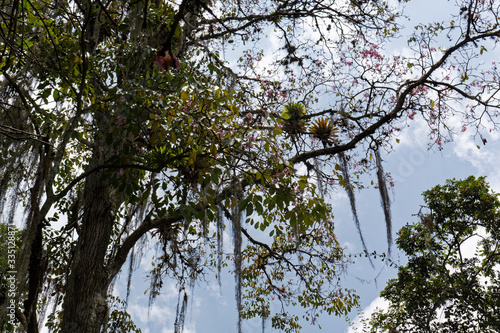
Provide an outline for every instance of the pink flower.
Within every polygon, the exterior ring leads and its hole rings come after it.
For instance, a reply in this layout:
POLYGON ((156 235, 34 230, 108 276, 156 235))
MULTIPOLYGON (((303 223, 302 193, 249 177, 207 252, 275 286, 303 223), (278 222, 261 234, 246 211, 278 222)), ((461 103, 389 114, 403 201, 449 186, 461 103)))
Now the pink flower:
POLYGON ((156 53, 156 57, 155 61, 159 67, 164 69, 168 71, 171 66, 175 69, 179 69, 180 65, 178 60, 173 53, 169 50, 164 51, 160 50, 156 53))
POLYGON ((165 61, 162 57, 157 54, 155 61, 160 68, 164 68, 165 69, 167 67, 165 61))

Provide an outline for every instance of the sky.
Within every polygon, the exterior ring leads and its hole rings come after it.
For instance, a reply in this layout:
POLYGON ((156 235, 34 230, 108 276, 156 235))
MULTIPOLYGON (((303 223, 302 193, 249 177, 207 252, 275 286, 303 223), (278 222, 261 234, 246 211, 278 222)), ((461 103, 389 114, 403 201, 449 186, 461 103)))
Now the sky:
MULTIPOLYGON (((478 149, 475 142, 468 131, 455 135, 453 142, 445 144, 441 151, 434 147, 429 150, 425 124, 417 118, 409 127, 399 135, 400 143, 394 143, 394 150, 389 154, 383 155, 385 171, 390 172, 396 183, 391 193, 394 240, 397 231, 408 222, 417 221, 415 216, 423 202, 421 195, 422 192, 451 178, 462 179, 470 175, 486 176, 493 190, 500 193, 500 173, 496 170, 500 162, 499 133, 492 133, 487 136, 488 143, 478 149)), ((203 333, 236 332, 236 316, 234 294, 234 277, 226 272, 222 278, 223 284, 221 289, 215 280, 197 284, 194 290, 194 295, 190 300, 184 328, 184 333, 203 333)), ((149 282, 144 272, 151 267, 146 259, 134 274, 134 282, 127 311, 131 314, 136 324, 146 333, 168 333, 173 332, 178 291, 173 281, 167 282, 161 294, 150 309, 148 309, 148 296, 144 292, 148 288, 149 282)), ((383 303, 379 296, 388 279, 396 277, 397 269, 375 260, 375 269, 371 268, 366 260, 358 260, 343 278, 345 287, 355 289, 360 296, 360 309, 351 313, 349 319, 356 322, 358 311, 367 313, 383 303)), ((358 213, 364 235, 369 251, 387 252, 385 224, 378 191, 372 188, 357 192, 358 213)), ((337 237, 343 246, 352 253, 362 252, 362 248, 352 218, 349 202, 346 193, 340 190, 331 194, 326 199, 333 204, 337 237)), ((445 19, 451 2, 443 0, 413 0, 408 6, 406 12, 412 15, 412 21, 405 23, 410 28, 415 24, 445 19)), ((321 316, 319 322, 323 329, 304 323, 302 333, 325 332, 354 332, 345 318, 321 316)), ((262 331, 260 320, 243 321, 243 333, 256 333, 262 331)), ((115 292, 123 299, 126 282, 126 274, 122 273, 115 285, 115 292)), ((405 258, 393 244, 392 260, 400 264, 405 264, 405 258)), ((404 37, 400 46, 392 46, 395 51, 405 48, 404 37)), ((274 332, 267 322, 266 332, 274 332)))

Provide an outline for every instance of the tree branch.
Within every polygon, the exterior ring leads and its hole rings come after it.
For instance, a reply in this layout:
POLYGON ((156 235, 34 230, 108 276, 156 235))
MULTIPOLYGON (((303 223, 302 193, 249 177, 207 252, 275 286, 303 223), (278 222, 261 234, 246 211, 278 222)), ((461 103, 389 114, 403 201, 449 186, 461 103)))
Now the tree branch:
POLYGON ((187 5, 192 0, 183 0, 179 7, 179 9, 175 16, 173 21, 170 27, 170 29, 166 42, 158 52, 159 56, 163 56, 165 55, 167 51, 171 51, 171 46, 174 34, 176 29, 180 22, 180 20, 184 18, 187 5))
POLYGON ((290 159, 290 162, 296 163, 305 161, 312 158, 325 155, 333 155, 355 148, 356 144, 367 137, 375 133, 376 130, 385 124, 398 117, 400 112, 403 108, 406 97, 417 87, 425 83, 434 72, 443 65, 448 58, 456 51, 466 45, 475 41, 492 37, 500 37, 500 30, 490 32, 472 37, 468 37, 455 45, 444 52, 443 56, 433 65, 429 69, 429 70, 416 80, 407 82, 398 88, 398 92, 402 90, 402 92, 398 94, 396 104, 392 110, 376 122, 354 137, 352 140, 345 144, 312 151, 297 155, 290 159))
POLYGON ((174 224, 182 220, 182 215, 175 217, 169 216, 160 218, 153 220, 148 216, 141 224, 141 225, 128 236, 120 247, 117 251, 115 256, 111 262, 107 269, 108 274, 108 278, 107 283, 109 285, 118 273, 125 262, 128 256, 129 251, 133 248, 138 240, 145 234, 151 230, 157 228, 161 226, 168 226, 170 227, 174 224))

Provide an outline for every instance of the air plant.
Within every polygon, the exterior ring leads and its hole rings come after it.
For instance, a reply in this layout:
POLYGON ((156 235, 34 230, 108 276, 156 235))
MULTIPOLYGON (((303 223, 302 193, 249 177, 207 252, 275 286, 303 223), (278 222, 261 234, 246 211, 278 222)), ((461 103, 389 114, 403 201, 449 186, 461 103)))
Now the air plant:
POLYGON ((286 120, 283 126, 283 130, 290 134, 295 135, 295 134, 304 133, 308 124, 306 120, 303 119, 306 113, 305 107, 299 103, 290 103, 284 107, 283 118, 286 120))
POLYGON ((332 145, 335 138, 337 136, 338 128, 334 126, 333 120, 326 118, 321 118, 313 122, 309 129, 309 131, 313 137, 321 141, 325 147, 332 145))

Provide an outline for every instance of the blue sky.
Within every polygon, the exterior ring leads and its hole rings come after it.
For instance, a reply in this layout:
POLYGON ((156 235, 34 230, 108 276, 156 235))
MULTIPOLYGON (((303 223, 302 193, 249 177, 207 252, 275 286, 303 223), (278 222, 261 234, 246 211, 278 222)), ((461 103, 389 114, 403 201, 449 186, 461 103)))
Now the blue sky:
MULTIPOLYGON (((500 175, 497 170, 500 160, 499 134, 493 133, 486 137, 489 143, 479 149, 468 131, 456 135, 453 142, 443 145, 444 150, 428 149, 428 141, 423 121, 417 119, 399 136, 400 144, 394 143, 394 151, 387 155, 383 155, 385 170, 391 173, 396 182, 391 194, 393 223, 393 239, 397 230, 407 223, 417 219, 411 215, 417 213, 422 203, 421 193, 426 190, 451 178, 464 178, 470 175, 485 175, 495 191, 500 192, 500 175)), ((189 302, 189 308, 184 333, 201 333, 236 332, 236 316, 234 296, 234 277, 226 272, 223 277, 223 284, 221 290, 214 278, 208 283, 201 282, 194 288, 194 295, 189 302)), ((148 308, 148 296, 143 293, 149 285, 143 269, 149 269, 150 261, 144 260, 140 269, 135 272, 128 310, 132 315, 135 322, 146 333, 173 333, 177 295, 177 290, 173 281, 168 281, 162 293, 149 311, 148 308)), ((348 274, 344 276, 344 287, 356 289, 361 298, 361 310, 380 303, 378 296, 388 278, 396 277, 396 269, 387 266, 379 261, 375 261, 376 269, 371 268, 366 260, 361 260, 352 266, 348 274), (373 282, 377 276, 377 283, 373 282)), ((378 189, 367 189, 357 192, 358 213, 369 251, 386 252, 387 248, 385 226, 378 189)), ((352 219, 349 203, 346 194, 341 190, 331 193, 328 200, 333 204, 337 236, 342 245, 346 247, 348 252, 358 253, 362 251, 357 232, 352 219)), ((410 28, 417 23, 446 19, 450 2, 443 0, 414 0, 408 7, 406 12, 413 17, 411 22, 402 22, 410 28)), ((345 319, 323 316, 319 322, 322 326, 322 330, 305 322, 302 332, 306 333, 319 332, 348 332, 349 323, 345 319)), ((261 332, 261 324, 258 319, 243 323, 243 332, 250 333, 261 332)), ((123 298, 126 274, 122 274, 115 287, 116 292, 123 298)), ((402 38, 397 44, 391 45, 390 49, 403 52, 407 38, 402 38)), ((396 262, 404 263, 405 259, 393 245, 392 259, 396 262)), ((349 318, 354 320, 358 314, 354 311, 349 318)), ((269 323, 266 332, 272 332, 269 323)))

